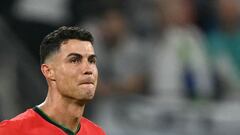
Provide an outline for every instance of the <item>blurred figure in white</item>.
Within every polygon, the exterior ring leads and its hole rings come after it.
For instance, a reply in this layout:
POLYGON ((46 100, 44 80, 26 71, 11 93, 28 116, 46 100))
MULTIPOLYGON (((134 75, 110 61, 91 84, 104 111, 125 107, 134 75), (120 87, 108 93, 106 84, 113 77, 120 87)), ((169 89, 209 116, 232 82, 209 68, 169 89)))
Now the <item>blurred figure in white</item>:
POLYGON ((163 30, 162 37, 154 50, 155 50, 153 58, 152 69, 152 76, 151 85, 153 91, 159 99, 163 99, 175 101, 179 101, 183 100, 185 96, 190 99, 203 98, 209 98, 212 93, 212 86, 209 72, 208 63, 205 50, 205 41, 203 36, 201 32, 194 24, 195 15, 193 1, 189 0, 173 0, 169 1, 165 0, 166 1, 159 1, 162 13, 163 19, 163 30))
POLYGON ((159 0, 159 14, 162 27, 162 31, 159 35, 159 39, 153 50, 151 58, 151 78, 150 82, 151 90, 153 93, 153 98, 159 114, 154 116, 159 118, 159 123, 163 123, 158 127, 164 134, 183 135, 200 135, 209 133, 208 129, 211 129, 211 126, 207 126, 210 122, 208 124, 210 110, 205 108, 209 108, 198 101, 208 101, 211 97, 213 93, 212 89, 213 87, 208 60, 206 49, 207 41, 199 28, 195 25, 196 15, 194 1, 190 0, 159 0))

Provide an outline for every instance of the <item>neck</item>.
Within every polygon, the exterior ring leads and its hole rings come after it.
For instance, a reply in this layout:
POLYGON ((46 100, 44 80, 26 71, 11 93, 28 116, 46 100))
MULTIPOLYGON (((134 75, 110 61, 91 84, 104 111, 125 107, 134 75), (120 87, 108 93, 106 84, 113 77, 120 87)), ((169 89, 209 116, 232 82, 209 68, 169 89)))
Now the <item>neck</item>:
POLYGON ((76 131, 79 125, 81 117, 82 117, 85 105, 81 105, 76 102, 72 101, 73 100, 59 95, 54 97, 50 95, 52 94, 49 92, 46 99, 43 103, 38 106, 40 109, 52 119, 60 124, 74 132, 76 131))

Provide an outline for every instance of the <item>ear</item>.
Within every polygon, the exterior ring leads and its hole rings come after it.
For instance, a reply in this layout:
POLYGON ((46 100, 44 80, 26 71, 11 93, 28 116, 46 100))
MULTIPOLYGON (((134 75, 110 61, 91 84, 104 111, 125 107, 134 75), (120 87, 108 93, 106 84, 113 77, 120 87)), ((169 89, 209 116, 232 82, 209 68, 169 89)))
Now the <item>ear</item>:
POLYGON ((51 66, 52 65, 46 64, 42 64, 41 66, 41 70, 43 74, 47 80, 55 81, 55 78, 54 71, 51 66))

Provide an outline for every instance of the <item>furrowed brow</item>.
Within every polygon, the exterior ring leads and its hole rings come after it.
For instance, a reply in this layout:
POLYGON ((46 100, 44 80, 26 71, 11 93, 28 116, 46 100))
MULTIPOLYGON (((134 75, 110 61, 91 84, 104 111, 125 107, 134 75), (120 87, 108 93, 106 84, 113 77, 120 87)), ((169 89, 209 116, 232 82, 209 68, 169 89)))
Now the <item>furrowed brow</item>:
POLYGON ((66 56, 68 57, 72 57, 73 56, 78 57, 82 57, 82 55, 77 53, 71 53, 66 56))

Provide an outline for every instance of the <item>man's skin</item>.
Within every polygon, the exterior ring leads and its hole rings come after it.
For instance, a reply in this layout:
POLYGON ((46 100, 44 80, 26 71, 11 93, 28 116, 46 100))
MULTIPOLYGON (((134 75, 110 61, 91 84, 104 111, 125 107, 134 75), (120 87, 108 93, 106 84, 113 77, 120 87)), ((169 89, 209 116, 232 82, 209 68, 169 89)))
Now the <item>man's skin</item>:
POLYGON ((48 93, 46 98, 44 102, 38 106, 42 111, 46 113, 49 117, 57 122, 73 131, 76 131, 78 127, 80 119, 83 115, 85 104, 93 98, 94 96, 97 84, 98 72, 96 65, 96 58, 95 54, 94 49, 91 43, 87 41, 83 41, 76 39, 70 39, 62 43, 60 49, 46 59, 45 63, 41 65, 41 70, 45 77, 47 81, 48 85, 48 93))

